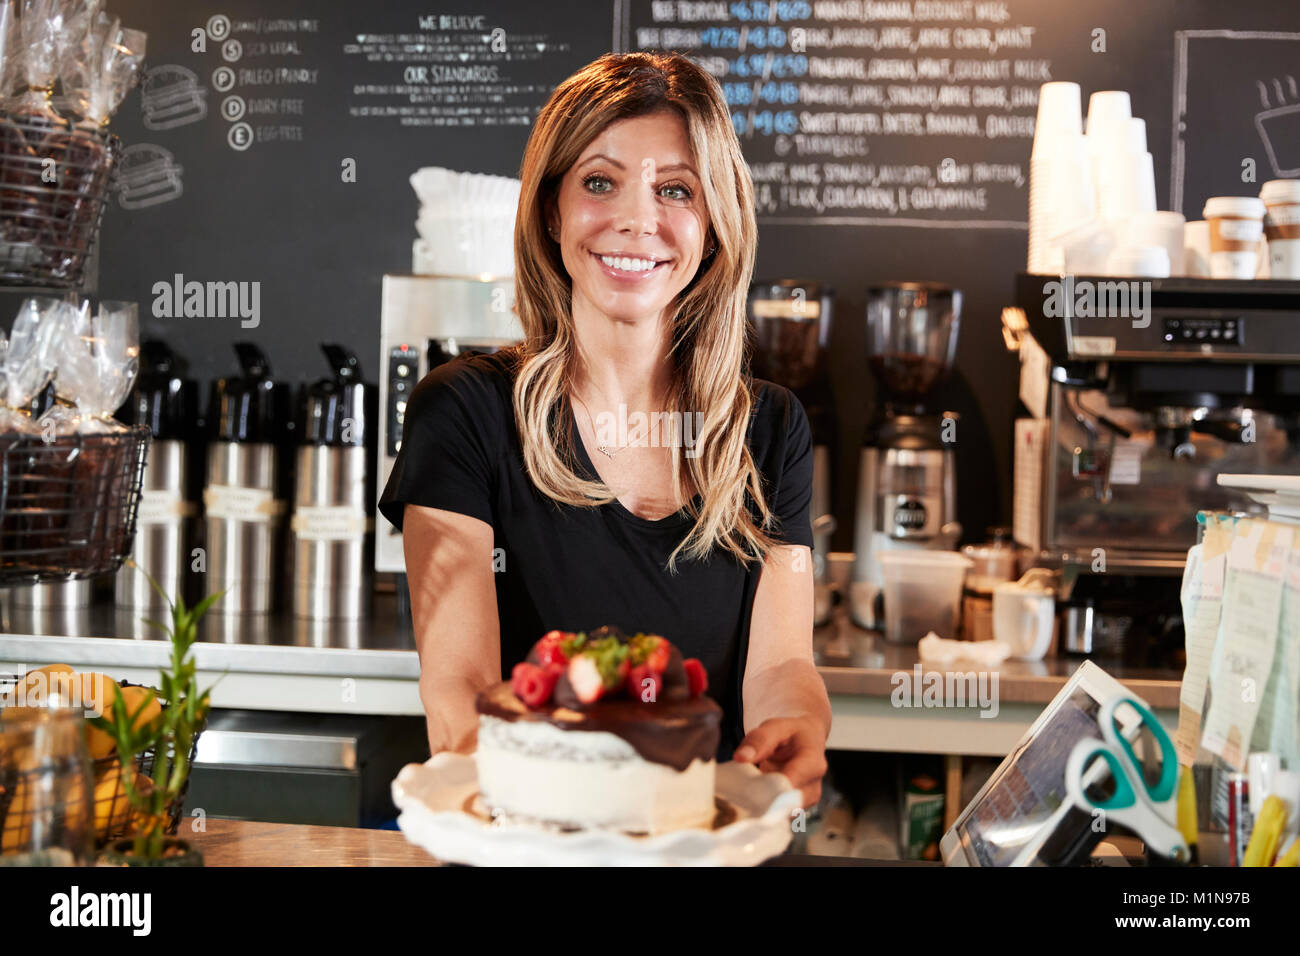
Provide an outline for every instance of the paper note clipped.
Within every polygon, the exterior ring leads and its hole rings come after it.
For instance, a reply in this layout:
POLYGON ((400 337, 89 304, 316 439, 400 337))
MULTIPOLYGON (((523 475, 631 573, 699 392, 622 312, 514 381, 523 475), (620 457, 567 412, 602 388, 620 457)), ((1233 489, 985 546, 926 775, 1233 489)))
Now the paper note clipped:
POLYGON ((1204 724, 1202 746, 1238 770, 1243 770, 1274 657, 1280 623, 1283 583, 1292 534, 1292 528, 1264 520, 1242 519, 1236 522, 1227 554, 1220 619, 1219 653, 1212 655, 1209 683, 1211 697, 1204 724))
POLYGON ((1219 627, 1227 549, 1230 535, 1231 519, 1225 524, 1217 515, 1203 515, 1206 530, 1201 543, 1190 549, 1184 575, 1181 595, 1186 641, 1186 666, 1180 689, 1179 722, 1175 742, 1181 764, 1189 766, 1194 763, 1200 745, 1201 723, 1212 654, 1219 627))
POLYGON ((1287 555, 1280 613, 1280 622, 1273 662, 1260 706, 1250 750, 1278 753, 1284 766, 1290 768, 1300 767, 1300 541, 1293 537, 1292 546, 1287 555))

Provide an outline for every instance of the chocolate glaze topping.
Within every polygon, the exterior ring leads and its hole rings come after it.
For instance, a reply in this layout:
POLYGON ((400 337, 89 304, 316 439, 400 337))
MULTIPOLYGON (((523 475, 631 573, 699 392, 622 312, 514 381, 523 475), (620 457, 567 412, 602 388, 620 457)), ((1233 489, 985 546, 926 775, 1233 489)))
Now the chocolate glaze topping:
POLYGON ((509 682, 502 682, 480 693, 475 701, 478 713, 510 721, 543 721, 565 730, 611 733, 626 741, 643 759, 684 771, 694 759, 714 759, 719 745, 722 710, 712 698, 663 699, 653 702, 614 698, 599 701, 576 709, 557 704, 531 709, 516 697, 509 682))

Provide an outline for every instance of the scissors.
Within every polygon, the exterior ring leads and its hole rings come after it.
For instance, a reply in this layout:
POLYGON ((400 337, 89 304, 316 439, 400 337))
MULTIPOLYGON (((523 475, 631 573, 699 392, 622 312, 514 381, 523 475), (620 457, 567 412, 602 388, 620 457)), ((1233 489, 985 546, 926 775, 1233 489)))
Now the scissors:
POLYGON ((1134 696, 1123 694, 1108 699, 1101 707, 1098 719, 1104 740, 1079 740, 1072 751, 1066 765, 1067 792, 1075 805, 1085 810, 1103 812, 1106 821, 1123 825, 1140 837, 1152 853, 1179 862, 1187 862, 1190 852, 1177 825, 1177 785, 1179 768, 1172 740, 1151 710, 1134 696), (1138 714, 1140 727, 1148 728, 1159 747, 1161 762, 1159 779, 1153 784, 1148 783, 1143 766, 1118 720, 1117 711, 1122 706, 1131 707, 1138 714), (1114 792, 1101 800, 1088 795, 1087 788, 1104 780, 1103 764, 1114 784, 1114 792))

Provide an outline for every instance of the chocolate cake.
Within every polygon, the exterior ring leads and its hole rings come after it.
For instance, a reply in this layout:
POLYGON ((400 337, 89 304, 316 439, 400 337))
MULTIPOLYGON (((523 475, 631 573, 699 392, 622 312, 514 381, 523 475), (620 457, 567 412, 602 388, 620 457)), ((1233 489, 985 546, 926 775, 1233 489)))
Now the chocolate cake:
POLYGON ((479 724, 477 761, 480 795, 494 815, 567 827, 604 828, 651 834, 691 826, 708 827, 713 818, 715 757, 720 735, 721 708, 704 693, 708 681, 700 661, 685 659, 662 635, 639 634, 629 637, 608 626, 589 633, 552 631, 536 643, 528 658, 513 669, 512 680, 495 685, 477 696, 479 724))

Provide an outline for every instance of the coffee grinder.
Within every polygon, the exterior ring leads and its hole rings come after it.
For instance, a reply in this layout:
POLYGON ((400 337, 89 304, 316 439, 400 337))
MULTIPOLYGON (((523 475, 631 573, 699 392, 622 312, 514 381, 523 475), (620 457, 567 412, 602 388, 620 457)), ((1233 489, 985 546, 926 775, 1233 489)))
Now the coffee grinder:
POLYGON ((900 281, 867 289, 867 327, 869 359, 879 390, 878 411, 867 432, 861 456, 855 536, 855 561, 850 595, 853 619, 861 626, 873 630, 882 626, 882 568, 875 556, 883 550, 905 548, 954 549, 962 530, 956 519, 955 415, 935 413, 930 407, 932 393, 948 374, 956 353, 962 292, 939 284, 900 281))
POLYGON ((813 547, 815 606, 815 625, 826 623, 831 613, 829 565, 830 539, 836 524, 831 512, 831 480, 836 419, 827 363, 827 352, 833 308, 833 290, 815 281, 783 279, 752 283, 747 301, 753 346, 751 368, 754 376, 789 388, 804 406, 812 432, 814 470, 811 512, 813 547))

